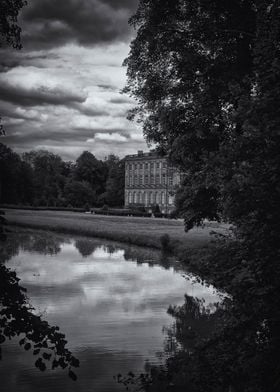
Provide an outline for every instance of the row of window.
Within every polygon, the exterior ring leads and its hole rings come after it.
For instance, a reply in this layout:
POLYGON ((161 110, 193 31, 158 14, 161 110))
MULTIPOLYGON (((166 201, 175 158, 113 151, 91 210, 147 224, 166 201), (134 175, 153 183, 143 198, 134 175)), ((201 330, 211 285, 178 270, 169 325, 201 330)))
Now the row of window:
POLYGON ((128 165, 128 169, 131 170, 144 169, 148 170, 149 169, 154 169, 155 166, 158 169, 162 167, 162 168, 166 168, 167 167, 167 163, 165 162, 159 162, 153 163, 155 162, 149 162, 151 163, 145 162, 147 163, 129 163, 128 165))
POLYGON ((155 204, 164 205, 167 203, 172 206, 173 200, 173 199, 171 195, 167 195, 167 200, 166 197, 166 193, 164 192, 154 192, 156 193, 150 192, 128 192, 127 198, 128 204, 134 204, 132 203, 138 204, 142 204, 146 206, 155 204))
POLYGON ((148 176, 149 175, 142 176, 144 175, 135 176, 131 176, 127 177, 127 182, 128 186, 139 185, 163 185, 163 186, 167 185, 167 181, 168 181, 168 185, 172 186, 173 184, 173 177, 166 177, 166 173, 163 173, 161 177, 158 173, 156 176, 152 175, 148 176))

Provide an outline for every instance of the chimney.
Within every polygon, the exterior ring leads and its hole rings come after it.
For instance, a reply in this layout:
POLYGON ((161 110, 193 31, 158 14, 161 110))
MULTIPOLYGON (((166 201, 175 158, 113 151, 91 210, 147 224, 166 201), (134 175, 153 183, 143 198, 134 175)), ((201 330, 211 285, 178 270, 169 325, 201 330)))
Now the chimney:
POLYGON ((138 156, 142 156, 143 155, 143 151, 142 150, 138 150, 138 156))

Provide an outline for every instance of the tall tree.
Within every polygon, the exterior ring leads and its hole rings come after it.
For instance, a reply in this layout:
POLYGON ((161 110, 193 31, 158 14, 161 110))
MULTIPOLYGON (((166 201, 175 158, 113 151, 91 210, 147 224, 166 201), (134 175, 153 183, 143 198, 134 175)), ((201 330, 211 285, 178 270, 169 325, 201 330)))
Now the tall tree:
POLYGON ((21 173, 21 161, 18 155, 15 153, 8 147, 1 143, 0 144, 0 203, 19 203, 21 200, 21 195, 19 192, 18 179, 21 173))
POLYGON ((101 161, 96 158, 93 154, 85 150, 78 158, 76 161, 76 165, 74 171, 74 179, 78 181, 86 181, 96 193, 98 195, 104 192, 107 173, 107 169, 105 164, 101 161))
MULTIPOLYGON (((280 291, 279 236, 280 158, 279 153, 280 129, 280 0, 237 0, 233 1, 181 0, 140 0, 139 7, 131 22, 138 30, 129 55, 125 62, 128 66, 128 83, 126 89, 138 100, 138 107, 132 111, 131 117, 139 116, 147 139, 156 143, 186 175, 177 199, 177 206, 184 216, 187 231, 206 218, 225 219, 235 225, 235 242, 227 241, 211 259, 214 279, 226 288, 233 296, 225 316, 226 324, 220 338, 203 352, 204 370, 208 367, 208 390, 219 391, 228 388, 245 391, 273 391, 279 389, 279 370, 275 369, 272 358, 279 356, 280 304, 276 292, 280 291)), ((196 379, 198 383, 206 380, 201 373, 196 379)))
POLYGON ((18 16, 19 12, 27 3, 27 1, 21 0, 2 0, 0 8, 0 47, 2 46, 1 44, 5 43, 14 47, 15 48, 19 49, 22 47, 20 39, 21 29, 18 24, 18 16))
POLYGON ((124 204, 124 185, 125 174, 124 161, 120 160, 117 156, 113 155, 109 155, 105 162, 108 168, 108 174, 106 182, 105 198, 108 205, 114 207, 122 207, 124 204))
MULTIPOLYGON (((20 50, 22 46, 20 38, 21 30, 20 26, 18 24, 18 16, 19 12, 28 2, 24 0, 2 0, 0 6, 0 49, 4 45, 8 45, 20 50)), ((0 118, 0 136, 5 133, 4 127, 1 123, 1 116, 0 118)))
POLYGON ((23 154, 23 160, 32 166, 34 174, 34 181, 35 203, 41 205, 53 206, 56 205, 62 205, 64 201, 63 196, 66 179, 64 173, 66 169, 64 163, 60 157, 47 151, 44 150, 40 151, 33 151, 23 154))

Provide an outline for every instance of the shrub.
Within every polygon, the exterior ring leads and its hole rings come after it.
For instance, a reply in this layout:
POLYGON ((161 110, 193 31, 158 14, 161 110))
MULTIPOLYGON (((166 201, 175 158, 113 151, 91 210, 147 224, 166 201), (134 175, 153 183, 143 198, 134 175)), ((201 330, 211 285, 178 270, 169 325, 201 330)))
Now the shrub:
POLYGON ((170 240, 170 236, 168 234, 164 234, 160 237, 160 241, 161 245, 163 251, 169 252, 173 249, 172 248, 170 240))
POLYGON ((153 214, 157 214, 161 213, 160 208, 158 204, 152 206, 152 210, 153 214))
POLYGON ((86 203, 84 206, 85 211, 90 211, 90 208, 89 203, 86 203))
POLYGON ((154 212, 154 217, 159 218, 161 218, 165 215, 163 213, 159 212, 154 212))

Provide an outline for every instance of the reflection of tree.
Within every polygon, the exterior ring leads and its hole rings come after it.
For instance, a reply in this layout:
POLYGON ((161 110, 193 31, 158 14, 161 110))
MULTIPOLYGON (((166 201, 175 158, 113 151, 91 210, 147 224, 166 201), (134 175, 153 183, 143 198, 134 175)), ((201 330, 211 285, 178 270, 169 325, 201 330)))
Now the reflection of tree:
POLYGON ((6 239, 5 244, 1 249, 0 254, 2 262, 9 260, 13 256, 17 254, 20 248, 26 251, 33 252, 37 252, 45 255, 47 254, 54 255, 60 252, 61 248, 60 247, 63 242, 63 240, 58 237, 48 233, 39 233, 39 232, 34 235, 31 231, 30 233, 26 232, 18 231, 20 232, 10 232, 6 239))
POLYGON ((58 254, 61 250, 60 246, 62 241, 57 238, 59 237, 55 237, 51 235, 47 234, 37 235, 38 234, 34 235, 30 235, 24 246, 24 249, 29 251, 38 252, 45 255, 48 254, 53 255, 58 254))
POLYGON ((139 264, 147 263, 149 266, 160 265, 168 270, 172 264, 172 258, 170 258, 166 256, 162 253, 157 250, 146 248, 134 246, 129 246, 123 245, 124 253, 124 259, 128 261, 136 261, 138 265, 139 264))
POLYGON ((86 239, 87 240, 80 239, 75 241, 75 246, 76 248, 83 257, 87 257, 89 256, 97 249, 98 245, 96 243, 86 239))
POLYGON ((179 346, 185 350, 191 352, 195 345, 200 341, 207 338, 214 332, 218 322, 219 317, 219 313, 217 310, 217 303, 206 307, 203 300, 186 295, 185 296, 185 303, 181 306, 169 306, 168 313, 175 318, 175 322, 172 327, 166 330, 168 338, 167 338, 165 350, 169 353, 175 351, 179 346))
POLYGON ((115 245, 109 244, 104 247, 105 251, 109 253, 110 255, 114 253, 121 248, 115 245))
MULTIPOLYGON (((49 361, 52 369, 59 367, 68 369, 68 374, 74 381, 77 377, 71 368, 79 366, 79 362, 66 347, 65 335, 59 332, 59 327, 55 326, 51 326, 39 316, 35 314, 33 309, 28 302, 24 288, 19 285, 19 279, 14 271, 12 271, 2 264, 18 251, 19 244, 16 240, 12 246, 11 242, 7 240, 7 246, 2 247, 0 254, 0 344, 5 342, 6 338, 10 339, 17 336, 20 338, 19 343, 26 350, 33 350, 33 355, 37 357, 34 365, 42 371, 46 370, 46 361, 49 361)), ((0 345, 0 360, 1 358, 1 347, 0 345)))

